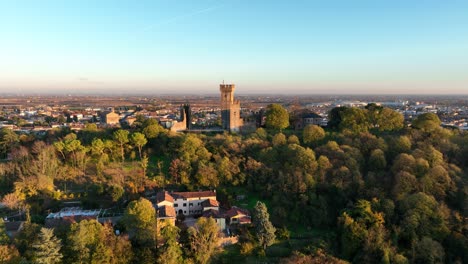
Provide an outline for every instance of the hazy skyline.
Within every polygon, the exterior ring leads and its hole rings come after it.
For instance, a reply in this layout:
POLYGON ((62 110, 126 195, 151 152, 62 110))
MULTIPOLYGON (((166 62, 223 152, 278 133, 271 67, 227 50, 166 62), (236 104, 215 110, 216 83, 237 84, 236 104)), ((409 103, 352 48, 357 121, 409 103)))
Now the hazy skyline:
POLYGON ((402 0, 383 1, 369 0, 251 1, 244 0, 192 1, 47 1, 0 1, 0 93, 54 92, 73 93, 102 93, 108 91, 163 94, 176 93, 216 93, 221 81, 237 83, 239 94, 380 94, 468 94, 468 1, 402 0))

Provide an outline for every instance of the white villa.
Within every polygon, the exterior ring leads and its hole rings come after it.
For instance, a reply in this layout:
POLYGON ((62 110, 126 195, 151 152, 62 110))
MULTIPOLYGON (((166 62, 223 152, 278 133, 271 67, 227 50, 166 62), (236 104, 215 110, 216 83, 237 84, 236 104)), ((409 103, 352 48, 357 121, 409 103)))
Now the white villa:
POLYGON ((233 225, 251 224, 251 219, 249 213, 247 210, 233 206, 229 211, 220 211, 219 204, 216 198, 216 191, 181 192, 172 192, 162 191, 157 193, 155 206, 158 212, 158 220, 169 220, 174 226, 176 216, 182 215, 187 216, 200 216, 213 218, 222 231, 226 230, 227 224, 233 225))
POLYGON ((157 208, 164 206, 170 206, 174 208, 176 215, 180 215, 182 214, 186 216, 193 215, 201 215, 205 209, 212 209, 219 210, 219 204, 216 199, 216 191, 209 191, 187 192, 169 192, 165 191, 157 193, 156 202, 157 208))

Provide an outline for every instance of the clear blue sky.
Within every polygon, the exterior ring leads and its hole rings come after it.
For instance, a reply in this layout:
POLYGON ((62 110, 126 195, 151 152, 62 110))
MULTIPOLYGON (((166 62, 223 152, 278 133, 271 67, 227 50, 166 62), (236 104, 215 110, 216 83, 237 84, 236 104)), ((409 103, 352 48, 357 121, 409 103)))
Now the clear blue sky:
POLYGON ((148 0, 102 0, 76 1, 0 0, 0 92, 56 91, 69 92, 104 92, 110 90, 161 93, 218 93, 218 85, 223 79, 237 84, 239 94, 256 93, 347 93, 434 93, 438 94, 457 93, 468 94, 468 0, 290 0, 275 1, 249 0, 148 0))

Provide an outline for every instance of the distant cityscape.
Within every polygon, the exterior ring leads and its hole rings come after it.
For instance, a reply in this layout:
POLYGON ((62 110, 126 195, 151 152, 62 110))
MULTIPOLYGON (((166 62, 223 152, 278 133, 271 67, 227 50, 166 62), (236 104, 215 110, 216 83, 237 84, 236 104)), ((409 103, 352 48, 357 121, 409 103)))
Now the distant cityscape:
MULTIPOLYGON (((85 128, 86 124, 93 123, 100 127, 130 127, 139 115, 148 118, 157 120, 162 126, 172 131, 179 132, 187 130, 202 131, 214 131, 231 130, 230 124, 222 122, 223 112, 233 104, 233 97, 230 102, 220 101, 224 96, 223 91, 220 96, 131 96, 127 97, 115 96, 25 96, 9 96, 0 98, 0 127, 9 128, 21 133, 36 133, 40 134, 52 129, 67 127, 73 130, 80 130, 85 128)), ((393 109, 403 115, 408 124, 417 116, 424 113, 436 113, 442 121, 442 126, 456 128, 462 130, 468 130, 468 96, 442 96, 345 96, 312 96, 247 96, 237 96, 238 109, 242 123, 231 123, 233 131, 245 130, 251 131, 264 125, 264 111, 267 105, 274 103, 282 104, 291 114, 291 124, 296 129, 300 129, 309 123, 327 127, 328 113, 332 108, 341 106, 356 107, 365 107, 368 103, 373 103, 393 109)), ((224 120, 233 119, 233 116, 225 116, 224 120)), ((242 87, 238 90, 242 93, 242 87)))

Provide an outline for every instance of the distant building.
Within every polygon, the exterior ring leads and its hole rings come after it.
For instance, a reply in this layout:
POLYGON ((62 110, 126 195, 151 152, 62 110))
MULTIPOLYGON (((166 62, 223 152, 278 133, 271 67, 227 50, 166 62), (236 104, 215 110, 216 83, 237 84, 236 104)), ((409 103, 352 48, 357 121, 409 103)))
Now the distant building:
POLYGON ((84 210, 79 207, 67 207, 62 209, 56 213, 51 213, 46 217, 45 222, 45 226, 50 228, 51 227, 55 227, 65 225, 69 225, 73 223, 79 222, 83 220, 92 220, 90 219, 98 220, 99 214, 100 216, 101 211, 100 209, 94 210, 84 210))
POLYGON ((110 111, 106 111, 102 113, 101 118, 101 122, 108 125, 114 125, 119 124, 119 122, 120 116, 116 113, 115 113, 113 109, 110 111))
POLYGON ((129 125, 130 126, 132 126, 135 121, 136 121, 136 117, 132 116, 126 116, 128 117, 124 118, 123 122, 129 125))
POLYGON ((324 121, 325 119, 321 116, 315 113, 311 112, 307 113, 302 113, 297 117, 295 123, 294 121, 294 126, 296 130, 299 130, 304 128, 308 125, 326 126, 326 122, 325 124, 324 121))
POLYGON ((234 98, 235 84, 226 84, 222 83, 224 84, 220 84, 221 100, 221 114, 222 128, 229 131, 234 132, 239 132, 243 124, 243 121, 240 115, 240 101, 235 101, 234 98))

